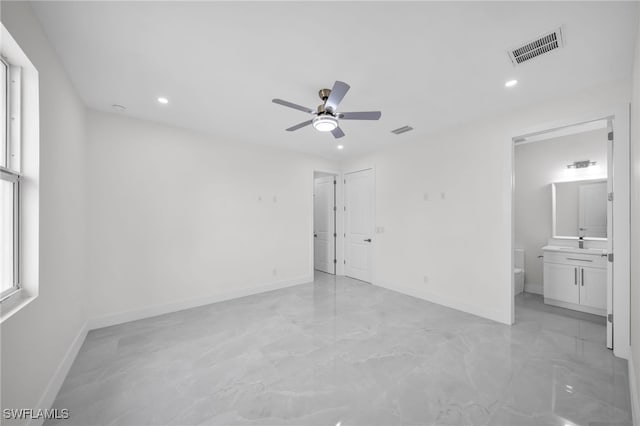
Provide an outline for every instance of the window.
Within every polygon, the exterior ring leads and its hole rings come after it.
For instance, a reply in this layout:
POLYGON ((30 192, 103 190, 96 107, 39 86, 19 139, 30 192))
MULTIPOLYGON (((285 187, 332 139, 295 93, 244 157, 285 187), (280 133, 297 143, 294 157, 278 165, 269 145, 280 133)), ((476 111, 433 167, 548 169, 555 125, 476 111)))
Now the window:
POLYGON ((0 151, 0 301, 6 299, 20 290, 19 271, 19 239, 20 229, 19 225, 20 211, 20 173, 18 149, 19 145, 19 135, 17 131, 12 132, 12 122, 19 126, 19 106, 20 88, 19 67, 12 66, 2 58, 0 58, 0 94, 1 98, 0 129, 1 144, 0 151))

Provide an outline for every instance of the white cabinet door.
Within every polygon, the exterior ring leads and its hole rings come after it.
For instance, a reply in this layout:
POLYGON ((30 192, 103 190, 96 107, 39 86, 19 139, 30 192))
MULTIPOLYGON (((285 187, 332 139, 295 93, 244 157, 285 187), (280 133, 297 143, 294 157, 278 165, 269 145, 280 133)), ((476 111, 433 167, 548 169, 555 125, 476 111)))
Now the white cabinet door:
POLYGON ((569 265, 546 263, 544 265, 544 297, 569 303, 579 304, 578 273, 579 267, 569 265))
POLYGON ((598 268, 582 267, 580 270, 580 304, 584 306, 605 310, 607 306, 607 285, 607 270, 598 268))

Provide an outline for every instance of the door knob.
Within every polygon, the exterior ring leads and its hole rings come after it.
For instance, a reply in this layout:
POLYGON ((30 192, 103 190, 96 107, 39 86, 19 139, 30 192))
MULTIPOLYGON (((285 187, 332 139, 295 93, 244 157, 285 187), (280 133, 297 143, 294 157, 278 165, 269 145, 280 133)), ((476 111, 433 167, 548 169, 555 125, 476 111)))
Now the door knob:
POLYGON ((373 240, 369 238, 370 239, 366 239, 363 241, 367 242, 371 242, 373 240))

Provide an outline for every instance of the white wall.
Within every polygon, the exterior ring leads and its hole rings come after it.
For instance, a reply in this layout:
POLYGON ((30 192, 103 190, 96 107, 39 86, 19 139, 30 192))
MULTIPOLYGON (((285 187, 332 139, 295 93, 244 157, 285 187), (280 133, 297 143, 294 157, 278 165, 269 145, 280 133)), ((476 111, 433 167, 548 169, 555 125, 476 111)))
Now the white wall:
POLYGON ((90 310, 92 316, 103 318, 97 323, 103 325, 138 317, 141 312, 158 313, 176 306, 191 306, 198 301, 206 302, 258 291, 266 285, 276 286, 312 280, 312 198, 314 170, 329 170, 337 168, 330 162, 302 154, 231 141, 222 142, 184 130, 116 115, 89 111, 88 116, 89 238, 91 295, 90 310))
POLYGON ((1 336, 2 408, 44 408, 53 401, 40 399, 48 388, 53 396, 61 383, 55 382, 56 372, 77 335, 82 332, 85 319, 86 284, 85 273, 85 110, 28 5, 24 3, 1 2, 1 20, 39 72, 40 82, 40 265, 39 297, 3 323, 1 336))
MULTIPOLYGON (((2 2, 2 20, 39 70, 41 82, 41 170, 40 297, 2 325, 2 407, 36 407, 88 314, 105 318, 174 304, 178 301, 223 297, 230 292, 252 291, 267 283, 286 283, 307 277, 312 267, 311 251, 312 171, 336 169, 330 162, 297 154, 226 141, 222 142, 174 128, 95 112, 88 113, 88 164, 85 170, 85 112, 27 4, 2 2), (85 180, 91 186, 88 196, 89 279, 85 279, 85 180), (86 312, 82 302, 91 301, 86 312)), ((629 84, 623 82, 426 137, 420 136, 420 123, 415 133, 403 136, 393 147, 344 165, 346 170, 376 166, 376 219, 385 232, 376 236, 374 249, 375 283, 504 322, 510 322, 508 291, 511 277, 508 253, 511 235, 503 225, 510 222, 510 181, 504 177, 512 155, 507 142, 524 128, 604 110, 629 100, 629 84)), ((634 259, 639 259, 640 150, 638 108, 634 108, 634 239, 634 259)), ((639 260, 633 269, 634 354, 640 353, 638 312, 639 260)), ((636 54, 634 105, 640 103, 639 60, 636 54)))
MULTIPOLYGON (((631 331, 632 363, 630 367, 635 378, 635 391, 640 383, 640 25, 637 37, 633 71, 631 117, 631 228, 631 331)), ((632 397, 632 403, 636 409, 634 413, 636 422, 640 422, 640 397, 637 392, 632 397)))
POLYGON ((511 180, 508 176, 512 153, 510 145, 511 138, 525 133, 526 128, 606 111, 614 111, 629 101, 629 82, 621 82, 587 91, 550 102, 428 136, 420 136, 420 122, 414 134, 408 133, 391 147, 359 160, 346 162, 343 166, 344 171, 376 166, 376 226, 384 227, 384 233, 377 235, 374 250, 374 283, 401 291, 455 308, 507 323, 511 322, 510 296, 511 274, 511 233, 504 225, 511 223, 511 180), (429 200, 423 200, 426 192, 429 200))
MULTIPOLYGON (((551 183, 600 178, 607 178, 607 130, 604 128, 583 133, 559 137, 537 142, 515 145, 514 202, 515 240, 516 247, 525 249, 525 290, 541 294, 543 281, 542 260, 537 257, 542 254, 541 248, 547 244, 548 239, 552 237, 552 220, 551 183), (587 159, 598 162, 595 166, 583 169, 567 169, 565 165, 587 159)), ((575 220, 577 224, 577 206, 575 220)))

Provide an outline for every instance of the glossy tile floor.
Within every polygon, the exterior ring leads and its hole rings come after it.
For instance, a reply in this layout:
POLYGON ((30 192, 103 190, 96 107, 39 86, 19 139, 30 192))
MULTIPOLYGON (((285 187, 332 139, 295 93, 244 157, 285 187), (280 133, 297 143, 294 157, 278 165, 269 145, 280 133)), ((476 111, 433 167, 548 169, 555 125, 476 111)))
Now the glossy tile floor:
POLYGON ((318 274, 313 283, 215 304, 90 332, 55 402, 55 408, 68 408, 72 418, 59 424, 90 425, 134 425, 157 424, 186 425, 425 425, 631 425, 626 361, 616 358, 605 348, 604 319, 546 306, 539 296, 525 294, 517 297, 517 325, 510 327, 350 279, 318 274))

